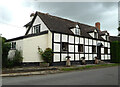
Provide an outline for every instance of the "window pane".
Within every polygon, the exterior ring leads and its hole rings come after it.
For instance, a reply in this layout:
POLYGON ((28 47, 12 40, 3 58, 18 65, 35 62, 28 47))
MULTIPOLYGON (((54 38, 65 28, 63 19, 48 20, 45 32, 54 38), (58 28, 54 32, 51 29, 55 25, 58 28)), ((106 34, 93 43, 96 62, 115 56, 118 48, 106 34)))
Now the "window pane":
POLYGON ((78 47, 78 52, 83 52, 83 44, 79 44, 78 47))
POLYGON ((108 54, 108 48, 106 46, 104 49, 104 54, 108 54))
POLYGON ((92 52, 95 53, 96 53, 96 46, 92 46, 92 52))
POLYGON ((68 43, 64 42, 62 42, 62 51, 68 51, 68 43))

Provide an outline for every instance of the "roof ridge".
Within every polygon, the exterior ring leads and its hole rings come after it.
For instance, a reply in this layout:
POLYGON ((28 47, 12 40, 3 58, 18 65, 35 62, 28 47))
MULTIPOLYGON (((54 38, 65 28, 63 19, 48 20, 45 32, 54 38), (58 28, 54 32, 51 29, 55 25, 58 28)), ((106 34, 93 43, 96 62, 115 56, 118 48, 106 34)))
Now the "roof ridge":
POLYGON ((38 12, 37 10, 37 14, 38 13, 46 15, 53 17, 60 19, 71 22, 77 23, 79 23, 68 19, 57 16, 54 16, 50 14, 46 13, 38 12))
MULTIPOLYGON (((36 12, 38 13, 50 16, 61 19, 66 21, 73 22, 77 24, 77 23, 80 24, 90 27, 97 28, 94 26, 90 25, 78 22, 68 19, 57 16, 54 16, 48 13, 44 13, 37 11, 36 12)), ((100 29, 100 31, 101 31, 101 30, 100 29)))

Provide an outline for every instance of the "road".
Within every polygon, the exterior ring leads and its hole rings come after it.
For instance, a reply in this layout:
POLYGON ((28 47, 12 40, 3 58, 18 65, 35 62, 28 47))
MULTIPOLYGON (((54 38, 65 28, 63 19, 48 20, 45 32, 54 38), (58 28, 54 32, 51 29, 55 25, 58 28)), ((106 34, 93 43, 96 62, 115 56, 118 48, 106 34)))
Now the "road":
POLYGON ((118 85, 118 67, 110 67, 108 68, 95 69, 89 70, 80 71, 76 71, 61 73, 54 74, 42 75, 38 75, 28 76, 12 77, 5 77, 1 79, 3 79, 2 83, 4 84, 2 85, 118 85))

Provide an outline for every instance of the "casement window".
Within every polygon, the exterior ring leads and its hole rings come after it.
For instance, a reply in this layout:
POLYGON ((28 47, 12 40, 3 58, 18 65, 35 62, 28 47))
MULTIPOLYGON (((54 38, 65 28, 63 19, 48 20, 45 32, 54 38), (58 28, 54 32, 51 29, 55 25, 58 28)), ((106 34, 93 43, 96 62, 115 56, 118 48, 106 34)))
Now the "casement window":
POLYGON ((106 35, 106 40, 109 41, 109 37, 110 36, 106 35))
POLYGON ((83 52, 83 44, 78 44, 78 52, 83 52))
POLYGON ((97 32, 94 32, 94 38, 97 38, 97 32))
POLYGON ((40 24, 33 26, 32 31, 32 33, 40 33, 40 24))
POLYGON ((96 46, 92 46, 92 52, 95 53, 96 53, 96 46))
POLYGON ((108 48, 106 46, 104 49, 104 54, 108 54, 108 48))
POLYGON ((62 42, 62 51, 68 51, 68 43, 66 42, 62 42))
POLYGON ((80 29, 79 28, 75 28, 75 33, 76 35, 80 35, 80 29))
POLYGON ((12 42, 11 45, 11 49, 16 49, 16 42, 12 42))

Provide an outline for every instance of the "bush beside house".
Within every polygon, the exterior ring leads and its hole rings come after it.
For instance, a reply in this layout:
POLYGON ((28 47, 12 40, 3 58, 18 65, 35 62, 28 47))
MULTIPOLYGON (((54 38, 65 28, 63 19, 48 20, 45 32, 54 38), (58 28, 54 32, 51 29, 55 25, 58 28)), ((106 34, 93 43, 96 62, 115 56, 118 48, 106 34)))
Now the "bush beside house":
POLYGON ((44 63, 50 63, 51 64, 52 63, 52 59, 53 55, 52 50, 51 48, 46 48, 44 52, 43 51, 42 49, 38 47, 39 54, 41 55, 43 60, 44 60, 44 63))
POLYGON ((23 59, 23 58, 20 51, 16 50, 15 53, 14 57, 12 59, 8 59, 8 53, 11 47, 11 44, 9 43, 5 43, 6 39, 7 38, 2 37, 2 67, 5 68, 11 68, 12 67, 21 65, 21 63, 23 59))
POLYGON ((120 63, 120 52, 119 54, 120 50, 120 42, 118 41, 115 41, 111 42, 111 62, 118 63, 120 63))

